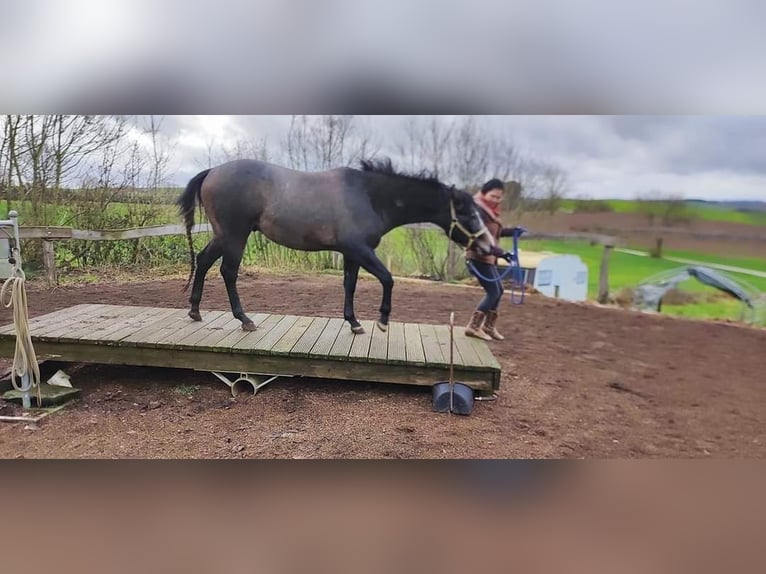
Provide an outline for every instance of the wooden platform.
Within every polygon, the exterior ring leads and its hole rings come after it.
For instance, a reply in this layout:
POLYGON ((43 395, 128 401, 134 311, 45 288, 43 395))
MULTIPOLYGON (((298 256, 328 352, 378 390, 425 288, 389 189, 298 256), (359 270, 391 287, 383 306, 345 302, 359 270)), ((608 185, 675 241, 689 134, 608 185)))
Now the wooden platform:
MULTIPOLYGON (((30 330, 38 358, 53 357, 61 361, 196 369, 210 371, 317 377, 321 378, 426 385, 449 380, 449 326, 392 322, 387 332, 382 332, 370 321, 361 321, 367 333, 354 336, 343 319, 272 314, 257 314, 251 317, 257 326, 256 332, 244 332, 229 310, 202 312, 203 322, 194 322, 187 315, 187 310, 113 305, 83 304, 31 319, 30 330)), ((454 328, 454 379, 486 394, 499 388, 501 368, 484 341, 464 336, 462 328, 454 328)), ((0 355, 12 358, 15 346, 15 328, 10 324, 0 328, 0 355)))

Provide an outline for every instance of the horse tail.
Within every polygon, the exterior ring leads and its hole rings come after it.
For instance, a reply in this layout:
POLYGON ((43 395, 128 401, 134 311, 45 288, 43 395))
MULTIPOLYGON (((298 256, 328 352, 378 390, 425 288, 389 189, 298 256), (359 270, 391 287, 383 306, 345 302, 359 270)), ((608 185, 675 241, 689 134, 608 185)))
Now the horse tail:
POLYGON ((178 206, 180 215, 183 219, 185 226, 191 261, 191 269, 186 283, 182 291, 184 292, 188 289, 192 279, 196 270, 196 256, 194 251, 192 235, 191 231, 194 225, 195 215, 195 206, 198 201, 201 205, 201 200, 200 196, 202 183, 211 169, 207 169, 197 174, 190 180, 181 196, 177 199, 176 203, 178 206))

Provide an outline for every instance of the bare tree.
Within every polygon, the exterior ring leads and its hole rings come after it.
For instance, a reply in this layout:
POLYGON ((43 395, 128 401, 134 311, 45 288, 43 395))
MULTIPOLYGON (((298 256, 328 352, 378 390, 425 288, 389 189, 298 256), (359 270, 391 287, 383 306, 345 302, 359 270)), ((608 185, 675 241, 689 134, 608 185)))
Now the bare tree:
POLYGON ((436 116, 429 117, 408 117, 403 126, 403 136, 396 146, 399 153, 408 164, 404 168, 414 172, 429 170, 434 174, 444 178, 449 170, 450 152, 449 145, 453 130, 453 123, 436 116))
POLYGON ((11 201, 14 195, 14 192, 22 180, 21 171, 19 165, 19 134, 22 116, 15 115, 7 115, 2 118, 3 127, 2 136, 2 142, 0 142, 0 191, 4 192, 6 201, 6 211, 10 211, 11 207, 11 201))
POLYGON ((108 116, 66 115, 27 115, 23 116, 6 116, 4 121, 3 166, 3 178, 7 186, 17 188, 31 203, 30 211, 27 215, 32 221, 43 224, 54 223, 56 211, 52 206, 64 186, 73 183, 89 169, 91 160, 103 146, 119 139, 124 133, 124 119, 108 116))
MULTIPOLYGON (((473 144, 477 136, 474 123, 468 123, 463 130, 457 147, 451 138, 455 132, 455 122, 436 116, 429 117, 408 117, 404 123, 402 136, 397 146, 400 155, 409 164, 405 167, 412 172, 418 172, 426 170, 446 181, 455 171, 453 164, 461 148, 467 148, 473 144)), ((423 270, 429 269, 429 274, 442 278, 453 279, 457 276, 460 256, 459 250, 453 242, 448 241, 446 258, 436 261, 435 252, 422 234, 429 232, 421 229, 408 229, 408 243, 423 270)), ((475 171, 475 161, 460 162, 464 174, 475 171)))
POLYGON ((559 209, 562 200, 568 192, 569 188, 568 174, 562 167, 555 163, 537 159, 523 158, 518 166, 516 178, 522 189, 520 204, 520 210, 540 210, 554 213, 559 209))
POLYGON ((161 129, 164 120, 164 116, 158 116, 150 115, 145 121, 144 133, 150 137, 151 147, 149 154, 151 158, 149 183, 152 190, 156 192, 159 188, 167 182, 169 177, 169 165, 172 152, 174 148, 162 134, 161 129))
POLYGON ((474 116, 467 116, 458 121, 454 127, 449 149, 449 173, 460 183, 467 186, 478 186, 487 176, 490 163, 490 154, 493 143, 486 131, 478 123, 474 116))
POLYGON ((256 159, 264 161, 269 161, 271 156, 266 138, 257 139, 253 137, 242 137, 233 141, 231 144, 222 146, 222 161, 231 161, 237 159, 256 159))
POLYGON ((563 199, 566 195, 568 191, 568 177, 566 172, 563 168, 556 164, 550 163, 542 163, 540 176, 542 195, 542 207, 551 214, 555 213, 559 208, 563 199))
POLYGON ((352 164, 362 158, 373 154, 377 149, 371 140, 369 133, 358 126, 354 115, 298 116, 293 115, 287 133, 281 143, 282 153, 289 167, 306 171, 323 170, 352 164))
POLYGON ((230 142, 220 143, 214 136, 207 139, 205 146, 205 157, 196 159, 196 163, 203 169, 208 169, 226 162, 241 159, 257 159, 263 161, 272 161, 272 154, 267 137, 259 138, 251 136, 238 137, 230 142))
POLYGON ((677 192, 668 192, 660 190, 652 190, 647 192, 638 193, 635 200, 637 205, 637 211, 646 217, 649 225, 653 226, 659 218, 664 225, 674 225, 682 223, 689 223, 693 218, 693 214, 686 203, 682 194, 677 192))

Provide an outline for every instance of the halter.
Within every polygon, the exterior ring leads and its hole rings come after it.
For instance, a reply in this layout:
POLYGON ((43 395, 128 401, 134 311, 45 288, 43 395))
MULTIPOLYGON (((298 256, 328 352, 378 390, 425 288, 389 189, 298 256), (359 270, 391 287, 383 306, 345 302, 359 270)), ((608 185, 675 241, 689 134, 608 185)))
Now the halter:
POLYGON ((486 233, 488 233, 486 228, 483 225, 480 231, 473 233, 467 230, 463 224, 457 218, 455 209, 453 199, 450 199, 450 204, 451 222, 449 232, 449 236, 451 239, 455 227, 468 237, 468 241, 467 248, 470 249, 477 239, 486 233))

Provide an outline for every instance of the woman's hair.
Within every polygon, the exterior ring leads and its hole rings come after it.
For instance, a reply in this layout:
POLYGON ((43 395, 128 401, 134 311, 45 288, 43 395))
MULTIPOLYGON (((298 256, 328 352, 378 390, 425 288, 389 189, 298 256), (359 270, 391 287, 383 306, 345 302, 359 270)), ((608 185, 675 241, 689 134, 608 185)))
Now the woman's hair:
POLYGON ((496 178, 493 178, 484 184, 481 189, 481 193, 484 194, 494 189, 498 189, 504 191, 504 185, 502 181, 496 178))

